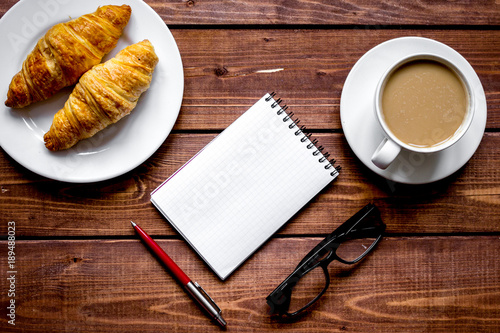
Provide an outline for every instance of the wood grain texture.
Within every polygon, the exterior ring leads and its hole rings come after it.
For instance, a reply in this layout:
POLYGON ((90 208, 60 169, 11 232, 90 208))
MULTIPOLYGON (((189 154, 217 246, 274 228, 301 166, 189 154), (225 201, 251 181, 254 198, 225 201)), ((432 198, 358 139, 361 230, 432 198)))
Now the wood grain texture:
POLYGON ((500 128, 500 30, 469 30, 367 29, 360 27, 351 29, 171 29, 182 56, 185 79, 184 97, 180 114, 175 126, 175 130, 222 130, 266 92, 277 91, 293 111, 302 113, 302 120, 309 128, 322 130, 341 129, 340 116, 340 101, 344 83, 352 67, 361 56, 375 46, 390 39, 406 36, 418 36, 434 39, 448 45, 458 51, 468 60, 479 76, 485 92, 488 109, 487 128, 500 128))
POLYGON ((185 1, 146 1, 150 6, 157 11, 167 24, 213 24, 223 25, 246 24, 278 24, 282 25, 299 24, 311 24, 318 25, 325 24, 348 25, 354 24, 367 25, 394 25, 407 24, 430 25, 450 25, 462 24, 473 25, 500 24, 500 4, 495 0, 474 2, 473 7, 467 2, 448 2, 444 1, 418 2, 409 0, 401 1, 394 0, 379 2, 374 2, 358 0, 344 1, 329 1, 325 0, 317 1, 302 0, 298 1, 217 1, 187 0, 185 1))
MULTIPOLYGON (((306 331, 323 332, 393 332, 442 331, 492 332, 500 329, 500 262, 497 256, 500 246, 497 237, 436 237, 384 238, 374 252, 358 265, 350 267, 337 263, 332 264, 330 272, 332 282, 326 295, 304 316, 294 323, 284 323, 270 318, 265 298, 293 269, 295 265, 320 239, 316 238, 290 239, 273 239, 248 260, 241 269, 224 282, 219 281, 183 242, 176 240, 159 240, 159 244, 167 250, 185 272, 203 286, 219 304, 228 323, 228 330, 236 332, 306 331)), ((17 287, 19 291, 16 323, 23 332, 75 331, 88 332, 218 332, 219 330, 185 294, 182 289, 138 240, 18 241, 17 287)), ((2 314, 8 304, 6 295, 2 292, 0 300, 2 314)), ((3 332, 11 332, 3 314, 0 321, 3 332)), ((1 279, 0 288, 6 290, 6 279, 1 279)), ((5 257, 1 256, 0 267, 6 267, 5 257)), ((7 246, 3 240, 0 246, 7 246)))
MULTIPOLYGON (((335 225, 345 220, 368 202, 375 202, 382 210, 385 221, 389 224, 388 231, 394 233, 500 232, 500 216, 495 208, 500 204, 500 175, 497 171, 500 159, 496 151, 500 143, 500 133, 486 133, 479 148, 471 160, 455 174, 439 182, 421 186, 396 184, 377 176, 357 159, 341 134, 327 134, 319 133, 315 135, 343 168, 339 177, 322 192, 280 232, 286 234, 330 233, 335 225)), ((186 134, 171 134, 165 144, 150 159, 134 170, 115 179, 95 184, 69 184, 52 181, 31 174, 4 154, 0 161, 0 173, 1 195, 0 208, 4 219, 16 221, 19 234, 25 236, 51 236, 130 235, 129 219, 140 221, 156 235, 175 235, 175 232, 150 202, 150 193, 174 172, 214 138, 216 134, 186 134)), ((6 225, 0 225, 0 233, 5 233, 6 225)))
MULTIPOLYGON (((161 244, 185 272, 201 284, 222 308, 230 332, 500 332, 500 211, 500 154, 500 1, 429 1, 301 0, 291 1, 145 0, 168 25, 178 45, 183 62, 185 78, 184 100, 174 131, 156 153, 137 168, 117 178, 93 184, 71 184, 52 181, 24 169, 0 148, 0 332, 220 332, 149 252, 134 233, 128 221, 135 220, 161 244), (340 176, 280 230, 224 283, 217 278, 150 202, 150 192, 231 123, 266 92, 276 91, 343 167, 340 176), (375 175, 357 159, 343 136, 340 118, 340 100, 345 79, 358 59, 370 49, 385 41, 404 36, 428 37, 449 45, 465 57, 477 73, 484 88, 488 108, 487 129, 480 146, 470 161, 453 175, 436 183, 416 186, 397 184, 375 175), (291 323, 269 318, 265 297, 292 271, 298 261, 325 236, 368 202, 374 202, 380 209, 388 232, 375 251, 358 265, 347 268, 337 263, 330 268, 332 283, 326 295, 306 315, 291 323), (16 222, 16 327, 7 324, 7 220, 16 222)), ((0 17, 18 1, 0 0, 0 17)), ((34 6, 62 3, 58 0, 36 0, 34 6)), ((67 166, 73 166, 79 157, 72 157, 67 166)))
MULTIPOLYGON (((325 0, 313 1, 307 0, 287 1, 275 0, 269 1, 259 0, 255 1, 183 0, 145 0, 151 6, 167 24, 172 25, 330 25, 368 25, 378 27, 393 25, 462 25, 466 26, 479 25, 500 25, 500 5, 497 0, 484 0, 471 2, 465 1, 447 1, 443 0, 433 1, 389 0, 378 2, 359 0, 329 1, 325 0)), ((57 10, 59 0, 45 0, 33 4, 40 6, 41 10, 57 10)), ((18 0, 3 0, 0 4, 0 17, 15 4, 18 0)))
POLYGON ((433 39, 449 45, 465 57, 477 73, 485 91, 488 109, 487 128, 500 128, 500 31, 471 30, 409 30, 405 29, 389 30, 356 29, 284 30, 237 30, 227 29, 187 30, 172 30, 183 59, 185 79, 185 92, 181 110, 175 129, 185 130, 200 129, 224 129, 259 98, 267 92, 276 91, 292 110, 301 115, 302 120, 310 129, 341 129, 340 116, 340 100, 344 83, 351 69, 361 56, 377 45, 391 39, 406 36, 418 36, 433 39))

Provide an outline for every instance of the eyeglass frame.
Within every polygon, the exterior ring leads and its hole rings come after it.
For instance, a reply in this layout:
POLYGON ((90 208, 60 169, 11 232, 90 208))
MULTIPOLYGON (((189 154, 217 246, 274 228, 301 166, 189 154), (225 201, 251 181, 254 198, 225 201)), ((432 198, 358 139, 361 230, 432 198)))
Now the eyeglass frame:
POLYGON ((386 226, 380 217, 380 212, 376 206, 370 203, 360 210, 331 233, 317 245, 302 259, 294 270, 274 291, 270 293, 266 299, 268 304, 271 308, 271 314, 278 314, 282 316, 294 317, 308 308, 318 300, 326 291, 330 284, 330 275, 328 269, 328 265, 335 260, 345 264, 355 264, 364 258, 378 243, 383 237, 386 226), (321 292, 304 306, 298 310, 291 313, 288 312, 293 289, 299 280, 318 266, 322 267, 325 277, 325 286, 321 292), (372 229, 377 236, 375 240, 360 256, 353 260, 344 260, 337 255, 336 251, 341 244, 351 236, 362 236, 368 229, 372 229), (354 228, 366 218, 372 215, 376 218, 378 224, 371 228, 366 228, 359 230, 354 228), (324 250, 328 251, 326 255, 319 255, 324 250))

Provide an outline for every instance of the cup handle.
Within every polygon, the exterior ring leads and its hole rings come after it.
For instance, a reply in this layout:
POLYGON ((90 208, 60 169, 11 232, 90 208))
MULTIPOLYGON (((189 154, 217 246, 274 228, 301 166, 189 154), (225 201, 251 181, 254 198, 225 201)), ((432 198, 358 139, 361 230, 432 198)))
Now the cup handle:
POLYGON ((393 141, 388 139, 389 138, 385 138, 380 144, 372 155, 371 160, 375 165, 381 169, 386 169, 395 159, 401 151, 401 147, 393 141))

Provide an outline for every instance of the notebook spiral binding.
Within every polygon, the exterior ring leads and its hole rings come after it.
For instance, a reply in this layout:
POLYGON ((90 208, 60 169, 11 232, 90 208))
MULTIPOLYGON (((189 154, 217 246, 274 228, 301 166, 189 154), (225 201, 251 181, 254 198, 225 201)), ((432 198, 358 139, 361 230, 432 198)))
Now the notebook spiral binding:
POLYGON ((299 140, 304 143, 309 140, 309 142, 306 147, 307 149, 311 149, 315 148, 311 155, 315 156, 322 155, 318 160, 319 163, 328 163, 323 167, 326 169, 333 169, 330 175, 335 177, 341 169, 341 165, 334 166, 336 160, 333 158, 329 160, 330 156, 328 152, 323 153, 324 147, 322 146, 317 146, 318 142, 319 141, 315 138, 311 140, 312 133, 306 131, 306 127, 307 126, 303 125, 299 127, 300 119, 297 117, 293 120, 294 113, 292 112, 287 112, 288 106, 286 105, 280 106, 283 101, 281 98, 274 100, 276 92, 272 92, 265 100, 267 102, 274 101, 271 105, 273 109, 279 106, 279 109, 276 113, 280 115, 284 114, 283 122, 287 122, 288 120, 292 120, 291 124, 288 125, 289 129, 293 129, 297 126, 297 129, 294 134, 298 136, 302 134, 304 136, 299 140))

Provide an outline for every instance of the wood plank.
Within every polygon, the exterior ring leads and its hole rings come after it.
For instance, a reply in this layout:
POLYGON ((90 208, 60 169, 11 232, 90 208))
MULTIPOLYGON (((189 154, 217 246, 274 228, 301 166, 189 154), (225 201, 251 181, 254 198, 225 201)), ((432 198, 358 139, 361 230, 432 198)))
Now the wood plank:
MULTIPOLYGON (((416 3, 410 0, 402 1, 391 0, 378 3, 356 0, 333 2, 324 0, 312 2, 306 0, 283 3, 279 1, 240 1, 236 2, 226 1, 200 1, 196 0, 178 1, 169 1, 147 0, 146 2, 158 13, 167 24, 188 24, 192 25, 211 24, 224 25, 247 24, 307 24, 322 25, 326 24, 345 25, 399 25, 403 24, 430 25, 500 25, 500 20, 498 15, 500 11, 498 2, 492 0, 475 2, 473 7, 466 3, 456 2, 437 1, 416 3)), ((17 0, 4 0, 0 5, 0 17, 15 4, 17 0)), ((46 0, 39 3, 41 11, 52 3, 51 11, 59 4, 54 0, 46 0)))
MULTIPOLYGON (((451 2, 443 0, 437 1, 416 3, 410 0, 399 1, 395 0, 390 0, 379 3, 369 2, 361 0, 347 0, 333 3, 326 0, 315 1, 299 0, 293 2, 271 1, 240 1, 236 2, 211 0, 207 1, 188 0, 184 1, 173 1, 145 0, 149 5, 158 13, 167 24, 174 25, 285 25, 371 25, 381 27, 391 25, 461 25, 465 26, 490 25, 500 25, 500 6, 496 0, 476 1, 473 6, 466 2, 451 2)), ((42 12, 51 13, 59 8, 59 0, 45 0, 35 4, 42 12)), ((0 18, 4 15, 19 0, 3 0, 0 4, 0 18)))
MULTIPOLYGON (((374 252, 358 265, 347 267, 339 263, 333 263, 330 272, 332 282, 326 294, 306 315, 291 323, 283 323, 269 317, 265 298, 293 269, 295 265, 320 239, 272 239, 225 282, 218 280, 187 246, 184 242, 176 240, 159 240, 160 245, 164 247, 183 270, 206 289, 222 309, 230 331, 242 332, 269 332, 274 330, 328 332, 337 331, 378 332, 427 331, 491 332, 500 330, 500 262, 497 255, 500 249, 497 236, 470 237, 436 237, 384 238, 374 252)), ((139 240, 129 240, 21 241, 16 242, 16 331, 31 332, 64 331, 122 332, 220 332, 185 294, 139 240)), ((13 332, 12 327, 6 323, 6 315, 1 315, 0 325, 2 332, 13 332)), ((10 299, 4 291, 0 296, 0 307, 5 310, 10 299)), ((9 290, 7 279, 0 279, 0 289, 9 290)), ((6 256, 1 256, 0 266, 7 267, 6 256)), ((0 241, 0 247, 6 248, 6 241, 0 241)))
MULTIPOLYGON (((500 5, 496 0, 482 1, 475 1, 473 7, 467 2, 432 1, 428 2, 416 2, 409 0, 402 1, 392 0, 381 2, 369 2, 361 0, 332 1, 322 0, 313 2, 305 0, 283 2, 278 0, 270 1, 220 1, 216 0, 206 1, 191 0, 173 1, 146 0, 146 2, 158 13, 167 24, 174 25, 246 25, 250 24, 259 25, 268 25, 272 24, 283 25, 301 24, 306 25, 371 25, 375 26, 404 25, 500 25, 500 5)), ((52 11, 58 9, 58 0, 44 0, 34 5, 39 5, 41 11, 52 11)), ((0 17, 18 1, 15 0, 4 0, 0 5, 0 17)))
POLYGON ((477 31, 465 30, 404 30, 339 29, 309 30, 225 30, 215 29, 201 30, 181 29, 172 31, 179 47, 184 66, 185 80, 184 100, 175 129, 189 130, 198 129, 223 130, 239 115, 267 92, 277 91, 291 110, 302 116, 302 121, 312 129, 340 129, 340 99, 344 83, 351 69, 363 54, 382 42, 404 36, 417 36, 429 38, 445 43, 459 52, 469 61, 479 76, 485 91, 488 108, 487 128, 500 128, 500 65, 498 61, 500 54, 500 31, 486 30, 477 31))
MULTIPOLYGON (((381 209, 390 233, 500 232, 500 175, 497 171, 500 157, 497 151, 500 141, 500 133, 486 133, 482 142, 472 159, 457 173, 441 181, 427 185, 415 186, 395 184, 377 176, 363 165, 354 155, 342 134, 316 134, 322 145, 336 157, 343 168, 340 176, 319 195, 282 230, 281 234, 323 234, 331 232, 336 225, 345 220, 368 202, 375 202, 381 209)), ((41 237, 62 236, 132 235, 128 220, 138 220, 154 235, 177 235, 150 202, 150 192, 210 141, 217 134, 181 134, 171 135, 157 153, 136 169, 118 178, 94 184, 71 184, 56 182, 34 175, 9 158, 2 150, 0 157, 0 176, 1 192, 0 210, 4 219, 16 221, 20 235, 41 237)), ((6 225, 0 225, 0 233, 4 233, 6 225)))
POLYGON ((377 25, 381 26, 406 24, 423 25, 500 25, 500 6, 497 1, 491 0, 487 1, 475 2, 473 7, 469 3, 457 2, 450 3, 445 1, 417 2, 409 0, 401 1, 393 0, 381 2, 369 2, 360 0, 342 1, 335 2, 323 0, 313 2, 305 0, 291 2, 273 1, 207 1, 190 0, 181 2, 147 1, 150 6, 160 15, 167 24, 210 24, 224 25, 245 24, 255 24, 264 25, 275 24, 282 25, 303 24, 326 25, 330 24, 339 25, 377 25))
POLYGON ((179 47, 184 66, 185 82, 184 97, 179 117, 175 125, 176 130, 222 130, 267 92, 277 91, 292 110, 301 115, 302 120, 309 128, 322 130, 341 129, 340 116, 340 100, 343 86, 349 72, 362 55, 378 44, 391 39, 404 36, 422 36, 440 41, 459 51, 473 66, 482 82, 486 95, 488 110, 487 128, 500 128, 500 66, 498 62, 500 51, 500 30, 406 30, 342 29, 298 30, 252 29, 248 30, 232 29, 174 29, 173 33, 179 47))

